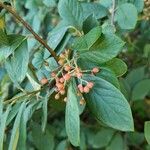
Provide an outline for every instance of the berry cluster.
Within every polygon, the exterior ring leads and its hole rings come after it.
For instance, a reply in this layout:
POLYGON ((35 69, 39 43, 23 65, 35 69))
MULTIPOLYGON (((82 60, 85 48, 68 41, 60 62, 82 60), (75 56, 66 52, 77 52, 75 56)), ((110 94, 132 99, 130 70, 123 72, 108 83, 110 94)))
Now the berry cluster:
MULTIPOLYGON (((74 56, 70 61, 69 58, 69 52, 68 50, 66 51, 60 55, 59 60, 59 62, 58 62, 60 66, 55 70, 51 73, 51 79, 55 80, 56 93, 55 98, 56 100, 60 99, 60 97, 65 95, 66 93, 66 87, 69 80, 73 77, 77 78, 79 83, 78 88, 78 92, 81 98, 80 103, 80 104, 84 104, 84 102, 85 102, 83 98, 82 93, 89 93, 92 88, 93 88, 94 84, 93 82, 89 82, 85 80, 82 78, 85 73, 90 73, 94 75, 99 72, 99 68, 95 67, 91 70, 82 70, 79 66, 78 68, 77 61, 77 60, 74 56)), ((41 83, 44 84, 48 83, 48 79, 45 79, 45 78, 41 80, 41 83)), ((67 100, 66 96, 64 99, 65 103, 67 100)))
POLYGON ((143 19, 148 20, 150 20, 150 0, 144 0, 145 6, 143 10, 143 19))

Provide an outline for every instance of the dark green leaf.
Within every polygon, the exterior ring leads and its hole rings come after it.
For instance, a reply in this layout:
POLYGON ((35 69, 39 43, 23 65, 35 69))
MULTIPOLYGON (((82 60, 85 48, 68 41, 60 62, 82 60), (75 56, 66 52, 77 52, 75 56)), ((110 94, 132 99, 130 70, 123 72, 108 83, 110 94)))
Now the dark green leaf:
POLYGON ((102 148, 107 146, 111 140, 114 134, 114 130, 107 128, 103 128, 95 134, 90 140, 90 144, 91 144, 93 148, 98 149, 102 148))
POLYGON ((116 134, 115 135, 110 143, 110 145, 105 149, 108 150, 124 150, 125 149, 124 144, 123 138, 122 138, 121 134, 118 133, 116 134))
POLYGON ((142 100, 146 97, 144 96, 148 96, 147 95, 150 91, 150 79, 146 79, 142 80, 135 85, 132 91, 132 100, 142 100))
POLYGON ((133 131, 134 129, 134 127, 132 115, 130 107, 127 101, 120 91, 111 84, 108 82, 100 78, 93 76, 88 75, 83 78, 94 83, 94 86, 90 93, 84 95, 87 102, 89 108, 94 115, 99 121, 108 126, 122 131, 133 131))
POLYGON ((95 27, 97 28, 94 28, 89 32, 85 35, 81 37, 77 38, 73 44, 73 49, 77 50, 78 51, 82 51, 89 50, 92 46, 98 39, 101 35, 101 28, 99 27, 95 27))
POLYGON ((126 73, 127 71, 127 66, 121 59, 115 58, 111 60, 107 62, 105 62, 107 63, 103 65, 109 68, 115 73, 117 77, 119 77, 126 73))
POLYGON ((41 127, 40 125, 34 123, 32 126, 32 134, 33 142, 35 146, 38 150, 53 150, 54 148, 54 137, 48 129, 45 131, 45 133, 42 132, 41 127))
POLYGON ((88 49, 85 51, 80 51, 80 57, 84 58, 87 62, 89 61, 94 62, 100 64, 104 63, 118 55, 118 54, 121 50, 124 44, 124 43, 120 38, 113 34, 104 34, 104 35, 100 37, 92 47, 88 50, 88 49))
POLYGON ((79 0, 60 0, 58 6, 59 13, 61 17, 62 17, 64 21, 68 23, 70 25, 75 27, 80 30, 82 29, 83 19, 83 11, 81 5, 78 1, 79 0))

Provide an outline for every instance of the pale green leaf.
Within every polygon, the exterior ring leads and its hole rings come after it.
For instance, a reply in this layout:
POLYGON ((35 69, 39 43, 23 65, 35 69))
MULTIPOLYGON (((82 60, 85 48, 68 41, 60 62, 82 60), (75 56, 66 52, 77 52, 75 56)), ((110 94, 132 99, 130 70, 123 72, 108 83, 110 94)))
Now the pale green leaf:
POLYGON ((10 140, 9 145, 9 146, 8 150, 16 150, 18 142, 20 132, 19 134, 19 131, 20 123, 23 111, 24 111, 26 104, 27 103, 23 102, 20 107, 19 111, 17 115, 13 126, 10 140))
POLYGON ((65 117, 66 131, 69 139, 71 143, 75 146, 79 146, 80 142, 80 120, 79 115, 78 100, 76 88, 75 82, 76 81, 72 80, 69 85, 67 95, 67 99, 66 110, 65 117))
POLYGON ((128 3, 124 3, 126 4, 123 4, 119 6, 118 6, 115 17, 119 25, 122 29, 131 29, 135 28, 135 26, 137 22, 138 16, 136 7, 132 4, 128 3))

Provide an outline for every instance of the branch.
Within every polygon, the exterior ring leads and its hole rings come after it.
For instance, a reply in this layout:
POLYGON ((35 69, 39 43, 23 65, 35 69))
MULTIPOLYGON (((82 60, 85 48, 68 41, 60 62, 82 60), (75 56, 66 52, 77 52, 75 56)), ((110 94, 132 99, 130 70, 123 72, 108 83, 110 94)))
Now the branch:
POLYGON ((114 19, 115 13, 115 9, 116 5, 115 7, 116 3, 115 0, 112 0, 112 7, 111 16, 112 14, 111 19, 111 25, 114 26, 114 19))
POLYGON ((34 95, 40 92, 41 90, 42 89, 35 91, 34 91, 24 94, 23 95, 12 98, 13 99, 6 100, 3 102, 5 106, 6 105, 10 103, 14 103, 13 104, 19 100, 19 99, 29 96, 34 95))
POLYGON ((36 33, 35 32, 32 28, 27 22, 22 19, 23 18, 19 16, 15 10, 12 10, 14 9, 10 6, 6 5, 1 2, 0 3, 0 7, 6 9, 8 12, 12 14, 14 18, 15 18, 21 22, 25 28, 31 32, 37 41, 39 41, 51 54, 58 63, 58 58, 56 54, 52 48, 50 48, 48 44, 36 33))

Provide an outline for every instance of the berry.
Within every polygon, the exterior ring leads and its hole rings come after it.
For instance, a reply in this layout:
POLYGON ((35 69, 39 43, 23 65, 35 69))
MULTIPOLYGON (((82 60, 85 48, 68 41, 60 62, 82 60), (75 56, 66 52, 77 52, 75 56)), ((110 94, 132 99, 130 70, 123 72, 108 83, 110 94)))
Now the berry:
POLYGON ((60 90, 60 94, 63 95, 65 94, 65 90, 60 90))
POLYGON ((92 69, 93 74, 94 73, 98 73, 99 72, 99 68, 96 68, 96 67, 92 69))
POLYGON ((53 71, 51 74, 52 77, 56 77, 56 75, 53 71))
POLYGON ((85 86, 84 89, 84 93, 89 93, 90 90, 89 87, 85 86))
POLYGON ((70 72, 71 68, 69 65, 66 65, 64 69, 64 70, 68 72, 69 70, 70 72))
POLYGON ((67 74, 64 75, 64 79, 67 81, 70 80, 71 76, 71 75, 67 73, 67 74))
POLYGON ((60 83, 57 83, 56 86, 58 89, 58 90, 63 89, 64 89, 64 85, 60 83))
POLYGON ((55 77, 56 83, 59 83, 60 80, 57 76, 56 79, 55 77))
POLYGON ((64 83, 65 79, 64 81, 64 78, 60 78, 59 82, 60 80, 60 83, 64 83))
POLYGON ((82 73, 78 73, 76 74, 77 78, 80 78, 84 75, 82 73))
POLYGON ((65 97, 64 100, 64 102, 67 102, 67 97, 65 97))
POLYGON ((89 89, 93 88, 94 84, 93 82, 88 82, 87 85, 87 87, 91 88, 89 89))
POLYGON ((84 88, 81 83, 80 85, 79 83, 78 88, 81 93, 85 92, 84 91, 84 88))
POLYGON ((57 95, 56 93, 55 98, 57 101, 60 97, 60 95, 58 94, 57 95))
POLYGON ((58 61, 59 65, 63 66, 65 62, 65 60, 63 59, 61 59, 58 61))
POLYGON ((44 85, 48 83, 48 79, 46 78, 42 78, 40 82, 41 82, 42 85, 44 85))

